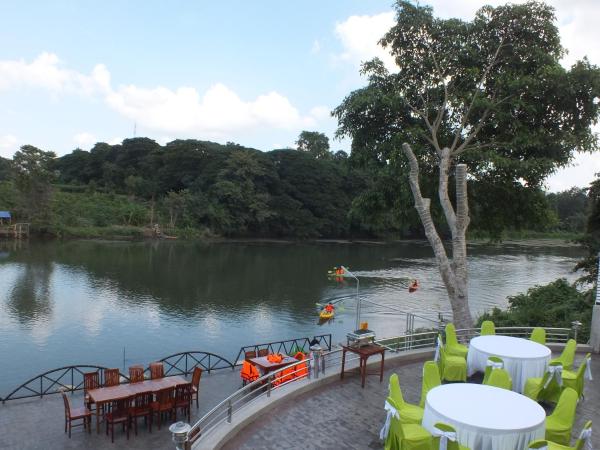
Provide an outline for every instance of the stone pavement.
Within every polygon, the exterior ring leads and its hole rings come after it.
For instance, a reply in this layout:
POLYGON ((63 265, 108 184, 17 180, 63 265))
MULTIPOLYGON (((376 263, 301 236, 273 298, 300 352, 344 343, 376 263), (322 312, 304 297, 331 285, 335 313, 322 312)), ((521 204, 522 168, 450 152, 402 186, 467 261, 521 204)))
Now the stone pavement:
MULTIPOLYGON (((347 376, 344 380, 318 388, 301 399, 278 406, 238 433, 223 449, 229 450, 238 449, 266 450, 285 449, 321 450, 326 449, 381 449, 382 445, 379 440, 379 431, 385 419, 383 405, 388 393, 388 378, 394 372, 398 374, 405 400, 412 403, 418 403, 420 398, 422 362, 408 365, 387 366, 382 384, 377 377, 368 377, 365 389, 361 389, 358 376, 347 376)), ((572 434, 575 439, 586 420, 590 419, 600 423, 600 358, 596 354, 592 359, 592 372, 595 378, 592 382, 586 380, 585 399, 577 408, 577 420, 572 434)), ((593 436, 594 448, 600 448, 600 433, 596 431, 593 436)))
MULTIPOLYGON (((0 406, 0 449, 30 450, 89 449, 163 449, 174 450, 175 446, 171 441, 171 435, 168 429, 171 421, 164 422, 159 431, 154 424, 151 434, 143 423, 143 419, 138 421, 138 437, 131 432, 129 441, 120 427, 115 427, 115 442, 111 445, 110 436, 105 436, 105 430, 103 426, 100 434, 96 433, 94 416, 92 420, 92 434, 87 434, 81 426, 73 429, 71 440, 64 432, 64 409, 61 395, 49 395, 42 399, 36 398, 9 401, 0 406)), ((196 409, 194 401, 191 412, 191 424, 219 402, 241 386, 239 370, 233 371, 225 369, 203 375, 200 384, 200 408, 196 409)), ((68 394, 72 405, 79 406, 84 402, 81 392, 73 395, 68 394)), ((178 421, 183 419, 178 416, 178 421)))

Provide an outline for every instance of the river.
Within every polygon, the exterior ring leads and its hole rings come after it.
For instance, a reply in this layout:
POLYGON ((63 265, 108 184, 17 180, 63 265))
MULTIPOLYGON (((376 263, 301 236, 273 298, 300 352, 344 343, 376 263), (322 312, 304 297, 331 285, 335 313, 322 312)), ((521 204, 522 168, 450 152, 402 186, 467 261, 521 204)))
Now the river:
MULTIPOLYGON (((406 319, 398 310, 419 314, 415 326, 429 327, 439 311, 449 311, 449 304, 430 249, 425 242, 373 243, 304 243, 236 242, 221 243, 145 242, 136 243, 84 241, 21 242, 0 241, 0 397, 29 378, 50 369, 73 364, 90 364, 120 367, 152 361, 180 351, 197 350, 213 352, 232 360, 242 345, 330 333, 338 343, 355 324, 356 284, 353 278, 338 282, 327 277, 327 271, 336 265, 346 265, 360 280, 359 296, 363 299, 363 318, 380 338, 393 336, 405 331, 406 319), (316 304, 343 298, 334 321, 318 325, 316 304), (415 293, 408 293, 406 278, 417 278, 421 286, 415 293)), ((497 306, 506 307, 506 297, 561 277, 576 279, 571 270, 582 251, 572 246, 530 242, 495 245, 474 244, 469 246, 470 304, 474 315, 497 306)))

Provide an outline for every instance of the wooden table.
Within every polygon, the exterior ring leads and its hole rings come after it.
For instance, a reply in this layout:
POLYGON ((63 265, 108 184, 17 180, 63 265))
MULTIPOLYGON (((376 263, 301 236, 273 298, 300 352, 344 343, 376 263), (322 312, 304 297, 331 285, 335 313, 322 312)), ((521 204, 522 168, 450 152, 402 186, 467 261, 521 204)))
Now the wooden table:
POLYGON ((259 367, 264 374, 271 372, 293 363, 298 363, 298 359, 285 355, 280 363, 275 363, 268 360, 266 356, 264 357, 258 357, 249 359, 248 361, 253 364, 259 367))
POLYGON ((342 346, 343 352, 342 359, 341 374, 340 378, 344 379, 346 353, 349 352, 357 354, 359 356, 360 360, 359 368, 361 376, 361 387, 364 388, 366 375, 375 374, 379 374, 381 383, 383 379, 385 347, 374 344, 368 344, 359 347, 349 346, 342 346), (366 369, 367 361, 369 357, 376 354, 381 354, 381 363, 379 372, 368 373, 366 369))
POLYGON ((159 379, 147 380, 142 382, 122 384, 115 386, 99 388, 87 391, 91 401, 96 404, 96 424, 97 432, 100 433, 100 410, 103 409, 103 405, 114 400, 123 399, 142 392, 155 392, 165 388, 169 388, 188 383, 186 379, 180 376, 170 376, 159 379))

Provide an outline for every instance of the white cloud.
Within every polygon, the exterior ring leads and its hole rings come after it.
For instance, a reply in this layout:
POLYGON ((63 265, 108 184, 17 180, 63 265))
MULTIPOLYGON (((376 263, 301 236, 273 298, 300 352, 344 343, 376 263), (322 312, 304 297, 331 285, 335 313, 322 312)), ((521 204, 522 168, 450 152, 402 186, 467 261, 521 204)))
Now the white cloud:
POLYGON ((78 148, 87 150, 93 146, 98 140, 94 135, 87 132, 82 132, 73 136, 73 140, 78 147, 78 148))
POLYGON ((319 121, 329 119, 331 118, 331 108, 329 108, 325 106, 316 106, 310 110, 310 115, 319 121))
POLYGON ((18 149, 18 140, 16 136, 9 134, 4 135, 0 135, 0 156, 7 158, 12 158, 14 154, 18 149))
POLYGON ((110 77, 106 68, 102 65, 96 65, 89 76, 75 71, 63 68, 58 56, 52 53, 43 52, 29 64, 23 60, 8 60, 0 61, 0 91, 5 90, 23 88, 40 88, 55 93, 74 93, 84 95, 92 95, 106 90, 110 82, 110 77))
POLYGON ((319 40, 314 40, 310 51, 311 54, 317 54, 320 52, 321 48, 321 46, 319 40))
POLYGON ((120 137, 113 137, 106 142, 111 145, 116 145, 121 144, 124 139, 120 137))
POLYGON ((379 57, 384 63, 388 70, 395 70, 396 66, 394 60, 389 53, 380 46, 378 42, 384 35, 395 24, 395 13, 390 11, 375 15, 351 16, 344 21, 336 24, 335 29, 335 34, 341 42, 343 47, 343 51, 337 58, 347 61, 357 65, 374 57, 379 57))

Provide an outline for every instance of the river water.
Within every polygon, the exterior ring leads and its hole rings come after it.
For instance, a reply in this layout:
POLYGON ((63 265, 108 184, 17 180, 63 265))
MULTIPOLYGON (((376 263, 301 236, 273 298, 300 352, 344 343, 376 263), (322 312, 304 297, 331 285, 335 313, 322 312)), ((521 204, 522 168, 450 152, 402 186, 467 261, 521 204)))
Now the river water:
MULTIPOLYGON (((415 326, 431 326, 439 311, 450 310, 443 286, 430 249, 425 242, 404 242, 389 244, 228 242, 208 244, 175 242, 149 242, 131 243, 86 241, 17 243, 0 241, 0 397, 27 379, 47 370, 71 364, 88 364, 118 367, 150 362, 177 352, 195 350, 214 352, 232 361, 241 346, 277 340, 330 333, 338 343, 355 325, 356 283, 350 278, 341 283, 327 277, 327 271, 336 265, 346 265, 360 280, 359 296, 363 299, 362 317, 380 338, 394 336, 405 331, 406 319, 400 310, 419 314, 415 326), (316 304, 330 299, 346 299, 339 305, 336 320, 318 325, 316 304), (418 278, 421 288, 414 293, 408 293, 406 278, 418 278)), ((469 245, 470 303, 474 315, 497 306, 506 307, 506 297, 561 277, 576 279, 571 270, 582 252, 575 247, 530 242, 525 244, 469 245)))

